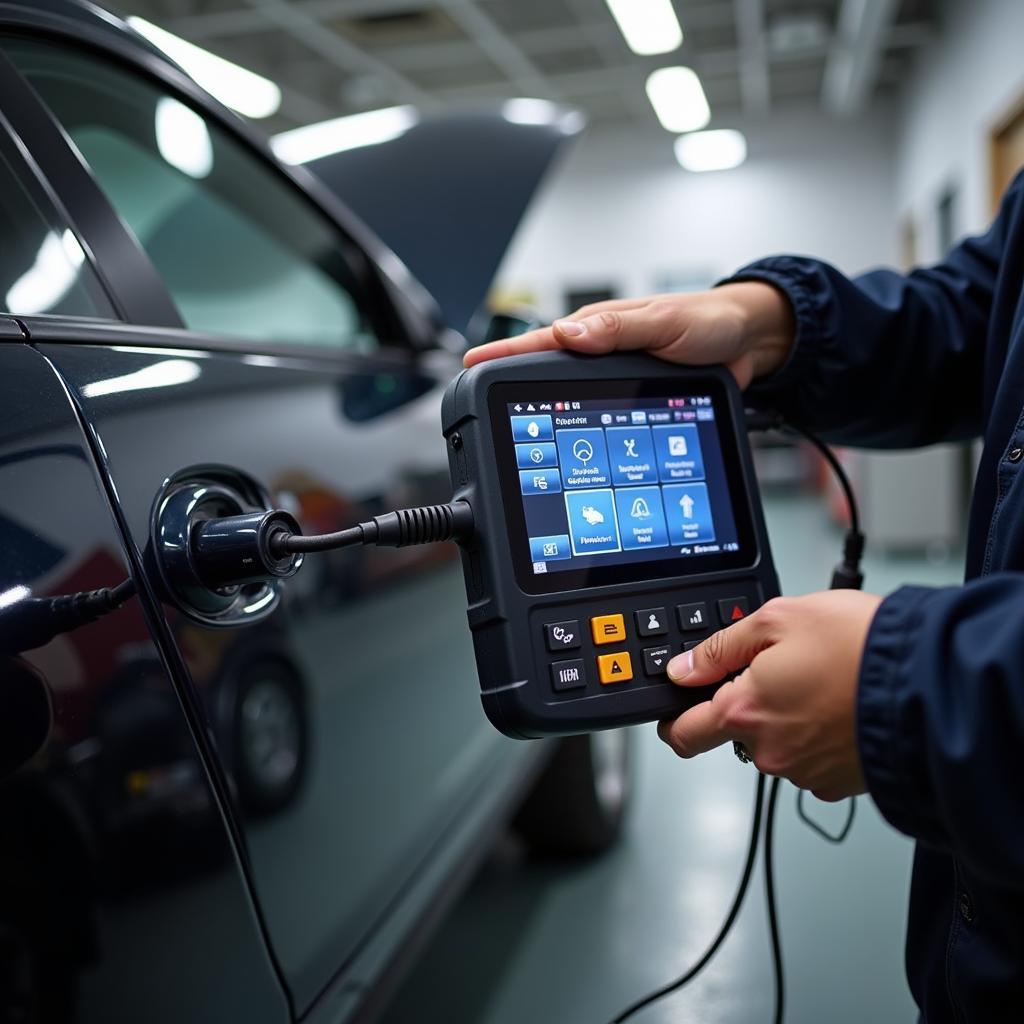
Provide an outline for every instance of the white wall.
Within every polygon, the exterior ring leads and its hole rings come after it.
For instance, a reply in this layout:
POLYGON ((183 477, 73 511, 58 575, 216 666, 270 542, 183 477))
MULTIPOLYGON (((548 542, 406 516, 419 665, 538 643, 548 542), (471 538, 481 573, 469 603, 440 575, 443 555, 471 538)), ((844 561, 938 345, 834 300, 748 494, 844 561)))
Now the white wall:
POLYGON ((613 282, 622 295, 650 293, 665 272, 712 280, 755 258, 780 251, 819 255, 852 272, 896 258, 897 231, 894 202, 894 116, 883 110, 861 120, 839 123, 811 108, 750 123, 730 121, 748 136, 749 162, 733 171, 698 174, 684 172, 674 160, 671 135, 657 128, 587 131, 553 174, 524 222, 498 276, 498 290, 531 291, 546 314, 564 313, 562 295, 566 288, 613 282))
POLYGON ((897 202, 901 215, 912 215, 917 226, 920 260, 931 261, 940 256, 936 227, 936 204, 942 192, 952 185, 959 192, 955 226, 958 234, 982 230, 990 218, 988 141, 992 128, 1024 90, 1024 2, 1020 0, 948 0, 943 4, 938 38, 919 55, 902 95, 897 162, 897 202))

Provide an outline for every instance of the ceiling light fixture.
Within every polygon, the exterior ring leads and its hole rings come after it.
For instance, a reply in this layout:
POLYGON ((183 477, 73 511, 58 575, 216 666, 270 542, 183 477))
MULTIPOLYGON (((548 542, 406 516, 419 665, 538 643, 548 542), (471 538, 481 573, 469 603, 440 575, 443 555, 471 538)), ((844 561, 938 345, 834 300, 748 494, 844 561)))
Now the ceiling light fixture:
POLYGON ((271 145, 277 157, 288 164, 300 164, 346 150, 387 142, 399 137, 419 122, 419 114, 413 106, 404 105, 365 112, 315 123, 281 133, 271 138, 271 145))
POLYGON ((501 110, 503 118, 511 123, 525 125, 550 125, 558 128, 563 134, 570 135, 576 134, 585 127, 586 119, 579 110, 562 107, 548 100, 532 98, 515 98, 504 101, 501 110))
POLYGON ((677 49, 683 43, 683 30, 677 17, 671 0, 606 0, 609 9, 629 47, 634 53, 644 56, 671 52, 677 49))
POLYGON ((646 82, 646 91, 660 123, 668 131, 674 133, 690 132, 704 128, 710 120, 711 112, 699 78, 691 68, 680 66, 659 68, 651 73, 646 82))
POLYGON ((140 17, 132 16, 127 18, 128 24, 171 58, 201 87, 225 105, 250 118, 257 119, 269 117, 278 111, 281 104, 281 90, 276 83, 193 44, 140 17))
POLYGON ((694 172, 702 172, 732 169, 742 164, 747 157, 747 146, 745 138, 741 132, 731 129, 718 129, 682 135, 674 143, 676 159, 684 169, 694 172))

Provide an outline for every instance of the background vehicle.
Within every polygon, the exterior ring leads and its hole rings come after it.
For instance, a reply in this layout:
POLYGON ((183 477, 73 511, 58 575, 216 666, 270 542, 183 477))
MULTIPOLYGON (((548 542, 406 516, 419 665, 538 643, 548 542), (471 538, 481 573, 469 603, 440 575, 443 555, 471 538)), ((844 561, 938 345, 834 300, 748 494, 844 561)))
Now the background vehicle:
POLYGON ((0 436, 0 621, 27 600, 134 581, 139 594, 116 612, 29 650, 11 641, 3 652, 0 716, 10 737, 38 737, 0 780, 0 1020, 163 1021, 337 1021, 366 1013, 502 823, 518 809, 519 826, 540 845, 593 853, 613 841, 624 806, 628 763, 623 738, 552 745, 508 742, 488 727, 479 706, 460 575, 452 549, 349 553, 307 564, 291 586, 238 593, 220 618, 170 597, 150 543, 162 496, 177 486, 255 508, 274 500, 315 530, 337 529, 387 508, 447 499, 447 476, 437 417, 438 394, 456 366, 455 339, 423 291, 375 236, 311 179, 284 171, 261 142, 154 51, 90 5, 0 3, 0 436), (571 816, 553 817, 552 806, 569 800, 571 816))

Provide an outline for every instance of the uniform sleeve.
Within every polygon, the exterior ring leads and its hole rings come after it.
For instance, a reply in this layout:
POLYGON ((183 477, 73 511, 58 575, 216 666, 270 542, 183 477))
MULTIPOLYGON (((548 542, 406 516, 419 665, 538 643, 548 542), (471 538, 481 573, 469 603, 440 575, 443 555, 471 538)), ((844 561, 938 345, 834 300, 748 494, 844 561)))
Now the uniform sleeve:
POLYGON ((906 587, 887 597, 873 619, 860 671, 858 695, 858 743, 869 792, 884 816, 894 827, 926 844, 955 855, 980 874, 999 884, 1024 889, 1024 774, 1020 760, 1024 752, 1024 573, 1001 573, 962 586, 936 589, 906 587))
POLYGON ((808 258, 781 256, 758 261, 742 269, 729 280, 761 280, 776 286, 789 298, 797 321, 797 340, 789 360, 779 372, 754 385, 749 394, 755 404, 774 407, 791 420, 833 441, 869 447, 910 447, 977 436, 982 425, 984 366, 996 293, 1007 275, 1004 257, 1011 244, 1019 247, 1024 209, 1024 174, 1016 178, 987 234, 965 240, 939 265, 905 274, 882 269, 849 279, 827 263, 808 258))

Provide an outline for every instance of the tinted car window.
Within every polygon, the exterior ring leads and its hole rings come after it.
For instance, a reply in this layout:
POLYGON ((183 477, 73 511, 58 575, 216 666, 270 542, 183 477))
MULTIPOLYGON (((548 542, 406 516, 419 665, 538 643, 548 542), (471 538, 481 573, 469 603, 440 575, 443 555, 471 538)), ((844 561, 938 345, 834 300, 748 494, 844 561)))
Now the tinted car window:
POLYGON ((366 350, 377 344, 355 297, 355 283, 344 240, 304 198, 213 122, 146 79, 88 54, 37 42, 11 41, 4 48, 72 138, 107 197, 151 258, 189 329, 250 339, 366 350))
POLYGON ((53 314, 108 317, 112 312, 85 258, 85 254, 75 235, 59 221, 56 213, 30 183, 19 180, 11 163, 6 158, 0 141, 0 306, 0 310, 20 315, 53 314))

